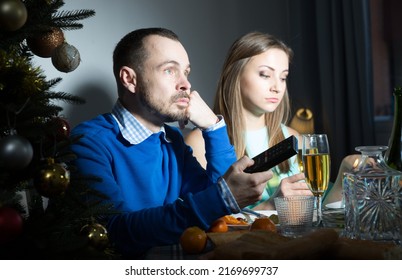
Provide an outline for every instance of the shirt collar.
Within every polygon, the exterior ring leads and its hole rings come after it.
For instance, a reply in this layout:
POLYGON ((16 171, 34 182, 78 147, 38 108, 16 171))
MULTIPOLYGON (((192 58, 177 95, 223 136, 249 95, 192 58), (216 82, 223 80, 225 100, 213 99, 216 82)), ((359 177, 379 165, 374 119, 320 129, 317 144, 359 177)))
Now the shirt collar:
MULTIPOLYGON (((131 144, 138 144, 144 141, 154 133, 142 124, 123 106, 118 99, 112 110, 112 114, 118 124, 123 137, 131 144)), ((164 126, 161 126, 160 132, 157 133, 162 133, 163 139, 167 142, 172 142, 166 138, 166 132, 164 126)))

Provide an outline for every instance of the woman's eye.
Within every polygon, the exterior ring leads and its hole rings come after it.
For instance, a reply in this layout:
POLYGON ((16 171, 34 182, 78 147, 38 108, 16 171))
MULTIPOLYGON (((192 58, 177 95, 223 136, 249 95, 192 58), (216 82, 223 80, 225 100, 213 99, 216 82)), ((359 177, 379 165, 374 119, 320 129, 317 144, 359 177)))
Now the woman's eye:
POLYGON ((284 82, 286 82, 288 78, 287 74, 286 76, 281 77, 281 80, 284 82))
POLYGON ((262 73, 260 73, 260 76, 264 78, 269 78, 270 76, 266 74, 262 73))

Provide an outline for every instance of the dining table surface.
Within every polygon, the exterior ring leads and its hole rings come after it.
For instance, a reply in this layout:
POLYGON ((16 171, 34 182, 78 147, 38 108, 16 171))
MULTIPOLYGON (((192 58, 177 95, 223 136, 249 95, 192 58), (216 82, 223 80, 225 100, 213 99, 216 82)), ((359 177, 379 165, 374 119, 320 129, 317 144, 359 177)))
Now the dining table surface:
MULTIPOLYGON (((213 249, 214 244, 208 239, 205 250, 199 254, 189 254, 185 253, 179 243, 175 244, 161 246, 157 246, 150 249, 145 253, 144 259, 149 260, 192 260, 197 259, 213 249)), ((231 215, 237 218, 242 218, 246 220, 251 224, 255 218, 265 216, 269 216, 273 214, 277 215, 277 211, 273 210, 261 211, 257 211, 247 210, 240 213, 231 215)), ((229 225, 227 230, 237 230, 237 228, 233 226, 229 225)))
MULTIPOLYGON (((189 254, 183 251, 182 247, 179 243, 175 244, 166 245, 153 247, 147 251, 144 257, 145 260, 193 260, 201 258, 206 254, 211 251, 212 251, 215 245, 208 239, 205 250, 201 253, 197 254, 189 254)), ((251 211, 247 211, 240 213, 232 215, 237 218, 242 218, 247 219, 250 224, 255 218, 263 216, 269 216, 273 214, 277 214, 277 211, 269 211, 262 211, 256 212, 254 216, 251 211)), ((234 226, 228 225, 228 231, 238 230, 238 228, 234 226)), ((280 230, 280 226, 278 224, 276 229, 280 230)), ((246 230, 244 226, 242 230, 246 230)))
MULTIPOLYGON (((182 247, 179 243, 175 244, 154 247, 148 250, 144 257, 145 260, 189 260, 204 259, 208 259, 208 255, 212 252, 215 246, 209 239, 205 249, 202 253, 194 254, 189 254, 183 251, 182 247)), ((341 230, 338 228, 334 228, 334 230, 341 234, 341 230)), ((246 231, 248 230, 243 230, 246 231)))
MULTIPOLYGON (((339 215, 345 213, 340 209, 325 209, 324 214, 324 225, 321 227, 311 227, 311 229, 306 235, 322 230, 329 230, 334 231, 338 234, 338 238, 342 245, 338 249, 342 246, 341 254, 336 256, 344 257, 348 259, 402 259, 402 245, 398 245, 392 244, 392 248, 395 247, 390 255, 382 252, 388 252, 390 247, 389 242, 384 246, 377 242, 365 240, 361 242, 357 240, 350 240, 352 243, 344 236, 344 221, 339 215), (345 253, 343 251, 346 247, 345 253)), ((209 259, 213 259, 213 252, 217 246, 208 238, 206 247, 204 251, 198 254, 189 254, 184 252, 180 244, 174 244, 154 247, 147 251, 143 259, 146 260, 186 260, 209 259)), ((232 227, 229 226, 229 231, 239 231, 238 228, 232 227)), ((297 243, 298 239, 304 237, 296 237, 290 239, 295 241, 292 243, 297 243)), ((277 223, 277 232, 280 236, 280 225, 277 223)), ((246 228, 243 230, 245 234, 251 231, 246 228)), ((276 212, 269 211, 264 214, 271 214, 276 212)), ((237 246, 242 243, 238 243, 233 246, 237 246)), ((266 248, 270 247, 267 245, 263 244, 266 248)), ((240 247, 237 249, 241 250, 243 248, 240 247)), ((231 250, 234 248, 227 247, 231 250)), ((239 217, 240 214, 234 216, 239 217)), ((318 239, 316 243, 320 242, 318 239)))

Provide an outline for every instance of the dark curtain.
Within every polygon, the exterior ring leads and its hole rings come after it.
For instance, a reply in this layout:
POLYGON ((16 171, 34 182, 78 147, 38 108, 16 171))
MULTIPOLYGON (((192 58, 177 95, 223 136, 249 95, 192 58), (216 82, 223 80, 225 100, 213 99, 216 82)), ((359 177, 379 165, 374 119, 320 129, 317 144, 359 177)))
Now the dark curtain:
POLYGON ((372 67, 369 0, 289 0, 289 37, 290 43, 295 53, 295 58, 291 67, 291 77, 289 81, 289 90, 294 108, 306 106, 314 110, 315 132, 328 134, 331 153, 331 180, 335 180, 342 159, 348 154, 357 153, 354 148, 363 145, 375 145, 373 98, 372 67))

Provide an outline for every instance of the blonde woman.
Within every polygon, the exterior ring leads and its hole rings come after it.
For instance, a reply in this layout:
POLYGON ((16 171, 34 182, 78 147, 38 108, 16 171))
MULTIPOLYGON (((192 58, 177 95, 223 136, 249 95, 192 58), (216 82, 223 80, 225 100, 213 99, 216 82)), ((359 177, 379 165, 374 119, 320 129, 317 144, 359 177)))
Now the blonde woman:
MULTIPOLYGON (((278 143, 291 135, 295 136, 300 140, 299 133, 286 125, 290 114, 290 108, 286 82, 289 72, 289 64, 293 54, 292 50, 280 40, 271 35, 258 32, 251 32, 241 37, 234 42, 228 52, 218 84, 214 107, 214 112, 223 116, 226 122, 230 141, 235 148, 237 159, 245 155, 251 158, 278 143)), ((296 156, 273 168, 274 177, 268 183, 260 201, 250 207, 257 210, 275 209, 273 200, 274 196, 313 195, 304 181, 304 174, 299 172, 296 156)), ((202 130, 195 129, 186 136, 186 143, 193 148, 194 154, 202 166, 206 169, 206 163, 210 156, 205 149, 202 130)))

